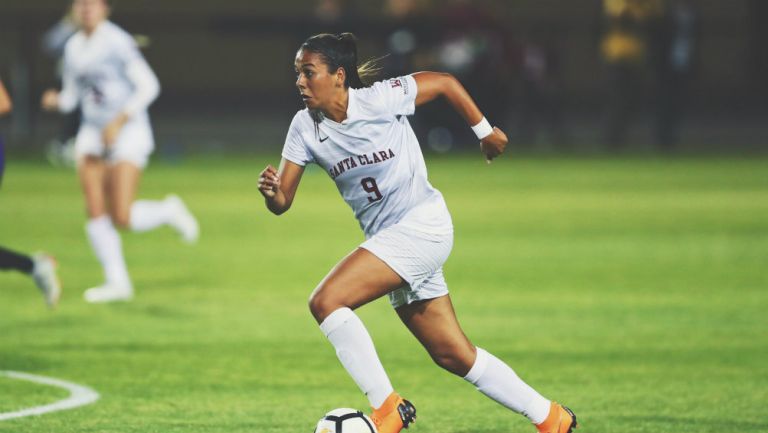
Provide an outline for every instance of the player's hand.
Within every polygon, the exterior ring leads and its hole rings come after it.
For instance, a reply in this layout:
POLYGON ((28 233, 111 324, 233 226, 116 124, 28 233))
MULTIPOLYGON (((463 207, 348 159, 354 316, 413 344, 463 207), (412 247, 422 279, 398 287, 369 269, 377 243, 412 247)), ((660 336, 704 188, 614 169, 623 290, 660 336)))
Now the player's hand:
POLYGON ((500 155, 504 150, 508 142, 508 139, 505 133, 497 127, 494 127, 491 134, 481 140, 480 145, 481 152, 486 156, 486 160, 489 162, 494 158, 500 155))
POLYGON ((277 194, 280 183, 278 172, 272 165, 268 165, 260 174, 258 182, 258 190, 267 198, 273 198, 277 194))
POLYGON ((44 110, 51 111, 58 111, 59 103, 58 105, 59 96, 59 92, 54 89, 47 89, 43 94, 41 100, 41 105, 44 110))
POLYGON ((107 148, 110 148, 115 142, 120 132, 128 119, 126 115, 121 113, 111 121, 107 125, 102 131, 102 138, 104 143, 107 148))

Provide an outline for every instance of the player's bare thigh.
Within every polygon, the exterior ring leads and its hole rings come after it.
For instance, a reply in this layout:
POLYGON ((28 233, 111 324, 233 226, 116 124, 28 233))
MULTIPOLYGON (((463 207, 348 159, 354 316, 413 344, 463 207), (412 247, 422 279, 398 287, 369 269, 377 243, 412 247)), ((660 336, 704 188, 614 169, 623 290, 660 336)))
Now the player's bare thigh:
POLYGON ((348 307, 354 309, 374 300, 406 284, 404 280, 384 262, 369 251, 362 248, 358 248, 338 263, 320 283, 313 292, 309 301, 310 310, 319 324, 337 308, 348 307))
POLYGON ((85 155, 78 161, 78 173, 80 180, 82 190, 85 198, 87 215, 92 219, 107 214, 106 180, 107 172, 106 163, 99 157, 89 155, 85 155))
POLYGON ((130 209, 133 202, 139 185, 141 174, 141 169, 132 162, 121 161, 109 167, 108 172, 108 188, 110 199, 110 213, 113 221, 118 227, 125 228, 129 227, 130 223, 130 209))
POLYGON ((474 364, 476 357, 476 348, 465 335, 459 324, 449 294, 437 298, 416 302, 398 307, 396 311, 403 322, 424 347, 436 363, 443 368, 459 376, 465 376, 474 364))

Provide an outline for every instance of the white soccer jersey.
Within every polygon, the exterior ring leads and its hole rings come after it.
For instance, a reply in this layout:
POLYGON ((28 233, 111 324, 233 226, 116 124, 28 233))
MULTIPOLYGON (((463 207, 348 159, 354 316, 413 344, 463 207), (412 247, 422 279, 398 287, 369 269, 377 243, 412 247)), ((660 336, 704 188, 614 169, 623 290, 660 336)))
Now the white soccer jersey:
POLYGON ((159 93, 158 80, 144 59, 132 37, 118 26, 109 21, 104 21, 89 37, 82 30, 71 37, 65 47, 63 63, 63 87, 59 97, 59 109, 64 112, 72 111, 79 103, 82 111, 83 123, 103 127, 120 113, 125 111, 130 117, 147 118, 146 109, 159 93))
POLYGON ((352 209, 367 238, 394 224, 399 223, 434 233, 452 232, 452 222, 442 195, 428 182, 425 162, 417 139, 406 117, 414 113, 417 85, 413 76, 405 76, 377 82, 369 88, 350 89, 346 120, 339 123, 326 118, 316 126, 307 108, 298 112, 290 125, 282 155, 287 160, 303 166, 315 162, 334 180, 343 198, 352 209))

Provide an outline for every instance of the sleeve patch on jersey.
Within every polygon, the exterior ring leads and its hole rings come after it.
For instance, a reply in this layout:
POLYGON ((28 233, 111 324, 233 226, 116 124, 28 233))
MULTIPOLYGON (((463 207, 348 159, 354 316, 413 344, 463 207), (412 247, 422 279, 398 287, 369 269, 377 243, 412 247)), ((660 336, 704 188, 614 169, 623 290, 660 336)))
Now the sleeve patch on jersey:
POLYGON ((404 95, 408 95, 408 81, 404 79, 400 78, 394 78, 389 80, 390 85, 392 89, 398 88, 398 87, 403 89, 403 93, 404 95))

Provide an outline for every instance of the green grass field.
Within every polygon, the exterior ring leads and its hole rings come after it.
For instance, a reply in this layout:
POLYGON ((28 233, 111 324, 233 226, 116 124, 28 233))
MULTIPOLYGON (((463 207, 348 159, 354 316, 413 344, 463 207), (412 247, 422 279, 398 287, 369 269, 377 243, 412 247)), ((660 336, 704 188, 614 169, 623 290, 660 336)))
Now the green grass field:
MULTIPOLYGON (((583 433, 768 432, 768 158, 502 159, 488 167, 480 158, 427 158, 432 181, 445 195, 454 219, 457 240, 445 271, 460 320, 472 341, 504 359, 541 393, 571 406, 580 417, 583 433)), ((355 220, 323 171, 307 171, 292 210, 280 218, 266 212, 254 184, 267 157, 246 156, 238 158, 195 159, 183 165, 153 164, 144 180, 141 198, 158 198, 171 191, 181 194, 200 218, 203 236, 198 246, 184 246, 169 229, 122 237, 138 297, 130 304, 91 306, 82 301, 82 290, 101 282, 101 272, 84 236, 83 206, 74 173, 33 162, 10 163, 0 198, 0 244, 22 250, 46 249, 57 256, 66 293, 58 311, 49 313, 27 277, 0 273, 0 368, 50 376, 90 386, 103 395, 97 403, 73 410, 0 422, 0 432, 185 432, 310 432, 316 420, 330 408, 348 406, 365 409, 367 404, 309 314, 305 299, 333 264, 363 239, 355 220)), ((412 433, 483 433, 533 432, 527 421, 487 399, 462 380, 440 370, 402 326, 385 299, 359 309, 396 388, 418 406, 419 420, 412 433)), ((0 377, 0 413, 48 403, 67 395, 61 390, 0 377)))

